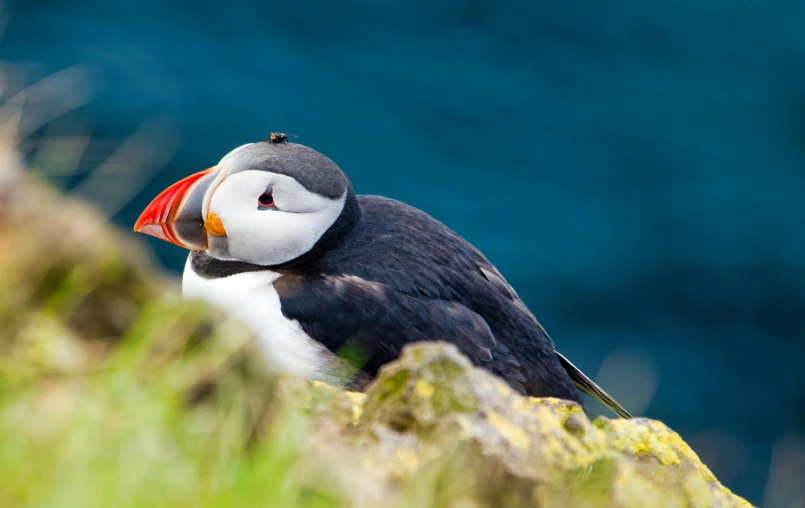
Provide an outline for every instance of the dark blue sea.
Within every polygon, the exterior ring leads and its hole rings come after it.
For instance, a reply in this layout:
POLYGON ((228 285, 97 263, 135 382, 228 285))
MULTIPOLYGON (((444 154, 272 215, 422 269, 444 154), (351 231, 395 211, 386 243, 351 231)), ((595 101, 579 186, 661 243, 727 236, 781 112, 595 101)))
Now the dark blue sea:
MULTIPOLYGON (((31 81, 79 64, 94 90, 90 101, 32 134, 32 138, 80 131, 93 136, 91 156, 144 129, 164 156, 143 188, 111 205, 115 221, 128 229, 151 198, 178 178, 211 166, 232 148, 281 130, 334 159, 350 176, 358 192, 390 196, 425 210, 471 241, 500 269, 552 335, 560 350, 625 404, 678 430, 727 486, 754 503, 784 506, 805 491, 805 248, 805 2, 756 0, 579 1, 574 2, 445 0, 167 2, 154 0, 27 0, 7 3, 8 24, 0 44, 0 61, 23 66, 31 81)), ((181 270, 186 252, 153 239, 152 247, 169 269, 181 270)), ((80 185, 82 171, 98 162, 86 155, 66 186, 80 185)))

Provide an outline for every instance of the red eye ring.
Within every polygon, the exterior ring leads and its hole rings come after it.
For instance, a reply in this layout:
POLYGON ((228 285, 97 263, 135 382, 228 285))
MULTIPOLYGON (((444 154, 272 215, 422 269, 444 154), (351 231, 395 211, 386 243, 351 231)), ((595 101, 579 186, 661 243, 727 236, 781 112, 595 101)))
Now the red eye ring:
POLYGON ((258 205, 261 207, 274 207, 275 205, 273 196, 273 192, 264 192, 258 199, 258 205))

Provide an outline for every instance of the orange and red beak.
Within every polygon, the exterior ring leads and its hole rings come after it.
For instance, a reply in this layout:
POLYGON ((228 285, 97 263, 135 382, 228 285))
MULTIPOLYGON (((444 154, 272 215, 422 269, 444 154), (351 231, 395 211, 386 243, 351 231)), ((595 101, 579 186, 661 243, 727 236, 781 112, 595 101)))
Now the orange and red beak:
POLYGON ((202 210, 205 197, 210 186, 218 174, 216 166, 187 177, 172 185, 157 196, 146 208, 135 223, 134 231, 147 234, 191 250, 206 250, 208 245, 207 232, 202 210))

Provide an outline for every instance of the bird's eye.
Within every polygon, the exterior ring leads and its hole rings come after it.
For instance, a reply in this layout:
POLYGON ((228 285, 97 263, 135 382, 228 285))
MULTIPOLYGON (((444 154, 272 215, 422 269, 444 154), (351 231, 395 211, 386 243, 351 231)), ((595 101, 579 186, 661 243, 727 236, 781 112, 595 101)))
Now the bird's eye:
POLYGON ((273 193, 269 191, 265 191, 258 199, 259 207, 271 207, 275 206, 274 202, 273 193))

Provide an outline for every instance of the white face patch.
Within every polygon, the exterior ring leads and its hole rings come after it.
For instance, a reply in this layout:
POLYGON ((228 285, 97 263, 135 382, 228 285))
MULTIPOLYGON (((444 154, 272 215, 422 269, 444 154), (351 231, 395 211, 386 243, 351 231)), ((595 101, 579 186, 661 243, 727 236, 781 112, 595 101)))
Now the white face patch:
POLYGON ((285 318, 281 311, 280 299, 272 283, 281 275, 272 271, 246 272, 216 279, 204 279, 192 270, 191 260, 188 256, 183 276, 182 289, 184 299, 206 301, 231 316, 239 320, 253 332, 258 339, 263 355, 272 369, 314 379, 330 380, 326 369, 333 355, 322 345, 309 337, 304 331, 298 321, 285 318))
MULTIPOLYGON (((208 254, 221 260, 236 260, 267 266, 283 263, 296 258, 308 252, 340 215, 346 199, 346 190, 340 198, 330 199, 309 191, 294 179, 288 176, 264 171, 250 170, 227 175, 215 189, 211 185, 208 210, 220 218, 226 232, 226 237, 209 237, 208 254), (276 208, 258 209, 258 199, 270 186, 276 208)), ((222 168, 226 167, 226 156, 221 163, 222 168)))

